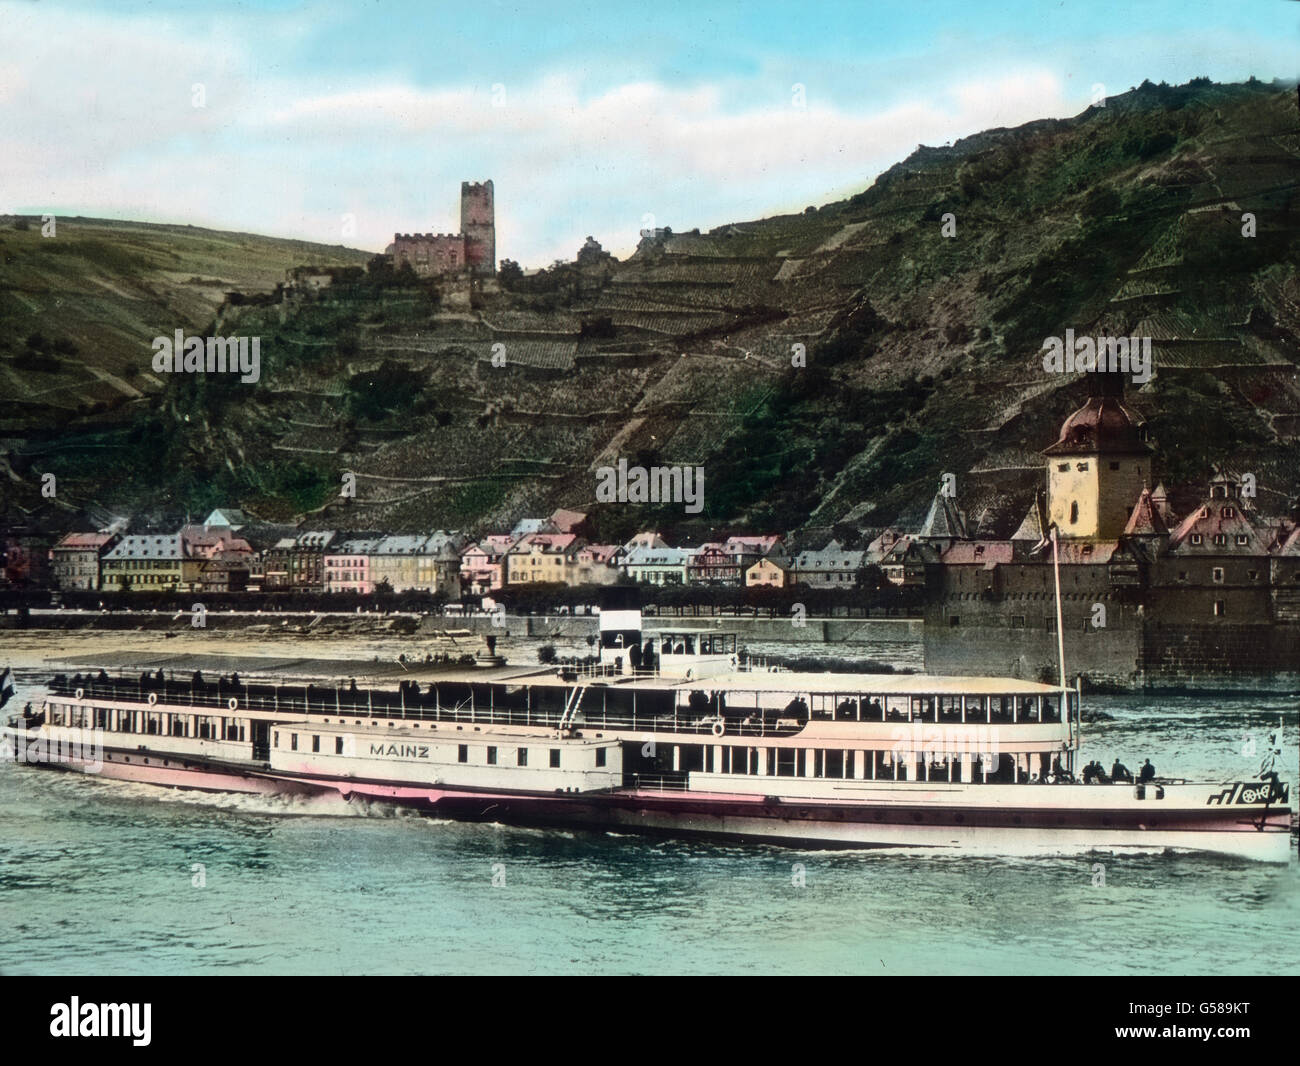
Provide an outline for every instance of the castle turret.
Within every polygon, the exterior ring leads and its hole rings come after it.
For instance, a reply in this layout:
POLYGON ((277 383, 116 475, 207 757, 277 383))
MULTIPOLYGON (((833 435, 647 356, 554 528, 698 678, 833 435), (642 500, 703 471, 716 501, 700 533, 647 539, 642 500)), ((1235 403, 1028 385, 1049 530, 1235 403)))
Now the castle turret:
POLYGON ((1058 441, 1042 453, 1048 458, 1048 520, 1057 526, 1062 536, 1095 539, 1114 539, 1124 533, 1130 515, 1149 479, 1151 450, 1140 434, 1141 419, 1123 403, 1123 378, 1120 374, 1090 373, 1088 402, 1065 420, 1058 441))
POLYGON ((494 188, 492 179, 481 183, 462 182, 461 195, 461 233, 465 242, 465 259, 472 272, 477 275, 494 276, 496 272, 495 239, 494 188))

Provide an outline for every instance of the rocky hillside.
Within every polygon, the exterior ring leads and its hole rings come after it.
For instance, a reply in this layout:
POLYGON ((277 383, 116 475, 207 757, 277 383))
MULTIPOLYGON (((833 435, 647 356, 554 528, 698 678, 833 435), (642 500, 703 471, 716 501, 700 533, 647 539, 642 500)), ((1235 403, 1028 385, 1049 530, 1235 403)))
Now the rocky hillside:
MULTIPOLYGON (((1065 332, 1152 336, 1157 373, 1129 399, 1147 418, 1160 476, 1189 498, 1215 462, 1256 473, 1263 509, 1284 511, 1300 492, 1300 221, 1296 206, 1300 129, 1296 90, 1255 83, 1224 87, 1201 81, 1178 87, 1145 85, 1071 119, 984 132, 943 148, 920 148, 855 197, 790 215, 689 232, 652 233, 626 263, 592 261, 532 278, 505 277, 506 292, 459 296, 379 271, 285 303, 221 303, 213 328, 262 337, 263 376, 257 386, 188 378, 145 390, 140 355, 111 338, 155 333, 147 318, 120 325, 131 308, 119 268, 103 260, 82 286, 104 311, 61 362, 79 366, 93 409, 95 378, 142 391, 102 410, 63 410, 57 451, 35 428, 49 413, 10 429, 11 494, 29 491, 42 470, 57 471, 62 494, 124 509, 149 501, 175 511, 233 502, 260 516, 356 528, 480 527, 563 506, 594 511, 602 535, 613 539, 647 523, 687 536, 725 527, 788 530, 875 526, 918 519, 943 472, 956 472, 962 504, 985 532, 1013 529, 1041 478, 1040 452, 1085 391, 1082 379, 1042 371, 1042 340, 1065 332), (703 464, 706 510, 694 519, 677 507, 596 506, 596 467, 625 456, 632 462, 703 464), (337 496, 343 473, 357 475, 356 499, 337 496)), ((170 274, 172 288, 210 292, 243 287, 230 266, 201 271, 187 264, 170 274), (221 285, 182 281, 179 275, 220 278, 221 285)), ((40 370, 15 368, 17 338, 9 335, 3 372, 41 404, 40 370)), ((34 275, 10 261, 0 298, 13 300, 34 275)), ((0 230, 5 253, 33 238, 0 230)))

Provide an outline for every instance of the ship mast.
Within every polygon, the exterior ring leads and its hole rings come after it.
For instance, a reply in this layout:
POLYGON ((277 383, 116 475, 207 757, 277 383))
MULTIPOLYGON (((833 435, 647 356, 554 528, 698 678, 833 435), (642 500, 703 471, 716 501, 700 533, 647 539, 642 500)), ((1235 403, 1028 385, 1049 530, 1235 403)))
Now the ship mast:
POLYGON ((1071 741, 1071 762, 1073 762, 1073 752, 1078 749, 1079 738, 1075 731, 1075 723, 1071 720, 1066 678, 1064 646, 1063 612, 1060 583, 1058 527, 1054 522, 1049 530, 1052 547, 1054 586, 1055 592, 1057 641, 1058 659, 1058 679, 1061 692, 1060 697, 1062 718, 1067 724, 1071 741))

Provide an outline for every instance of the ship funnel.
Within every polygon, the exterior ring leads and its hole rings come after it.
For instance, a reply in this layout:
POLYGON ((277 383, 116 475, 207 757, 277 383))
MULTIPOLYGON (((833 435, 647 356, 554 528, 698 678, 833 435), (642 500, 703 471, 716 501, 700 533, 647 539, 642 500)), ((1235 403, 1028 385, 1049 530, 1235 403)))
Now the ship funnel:
POLYGON ((640 590, 633 586, 606 586, 600 590, 600 661, 602 666, 617 667, 622 673, 630 673, 639 667, 641 656, 642 624, 640 605, 640 590))

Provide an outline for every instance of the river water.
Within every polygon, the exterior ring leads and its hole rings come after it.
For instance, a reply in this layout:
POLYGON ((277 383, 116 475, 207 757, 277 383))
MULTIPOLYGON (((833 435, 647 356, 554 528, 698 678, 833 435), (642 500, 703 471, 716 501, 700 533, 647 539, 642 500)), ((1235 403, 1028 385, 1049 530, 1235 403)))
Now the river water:
MULTIPOLYGON (((381 805, 189 794, 0 762, 0 919, 9 934, 0 944, 0 971, 10 974, 615 973, 1127 973, 1300 974, 1300 862, 1269 866, 1227 857, 1167 853, 1018 858, 860 851, 824 852, 444 822, 381 805)), ((1112 717, 1085 727, 1083 760, 1120 758, 1132 768, 1149 756, 1162 775, 1243 780, 1255 771, 1268 734, 1282 718, 1285 772, 1296 789, 1298 718, 1295 697, 1091 697, 1086 705, 1112 717)), ((30 654, 18 673, 20 685, 45 675, 30 654)))

